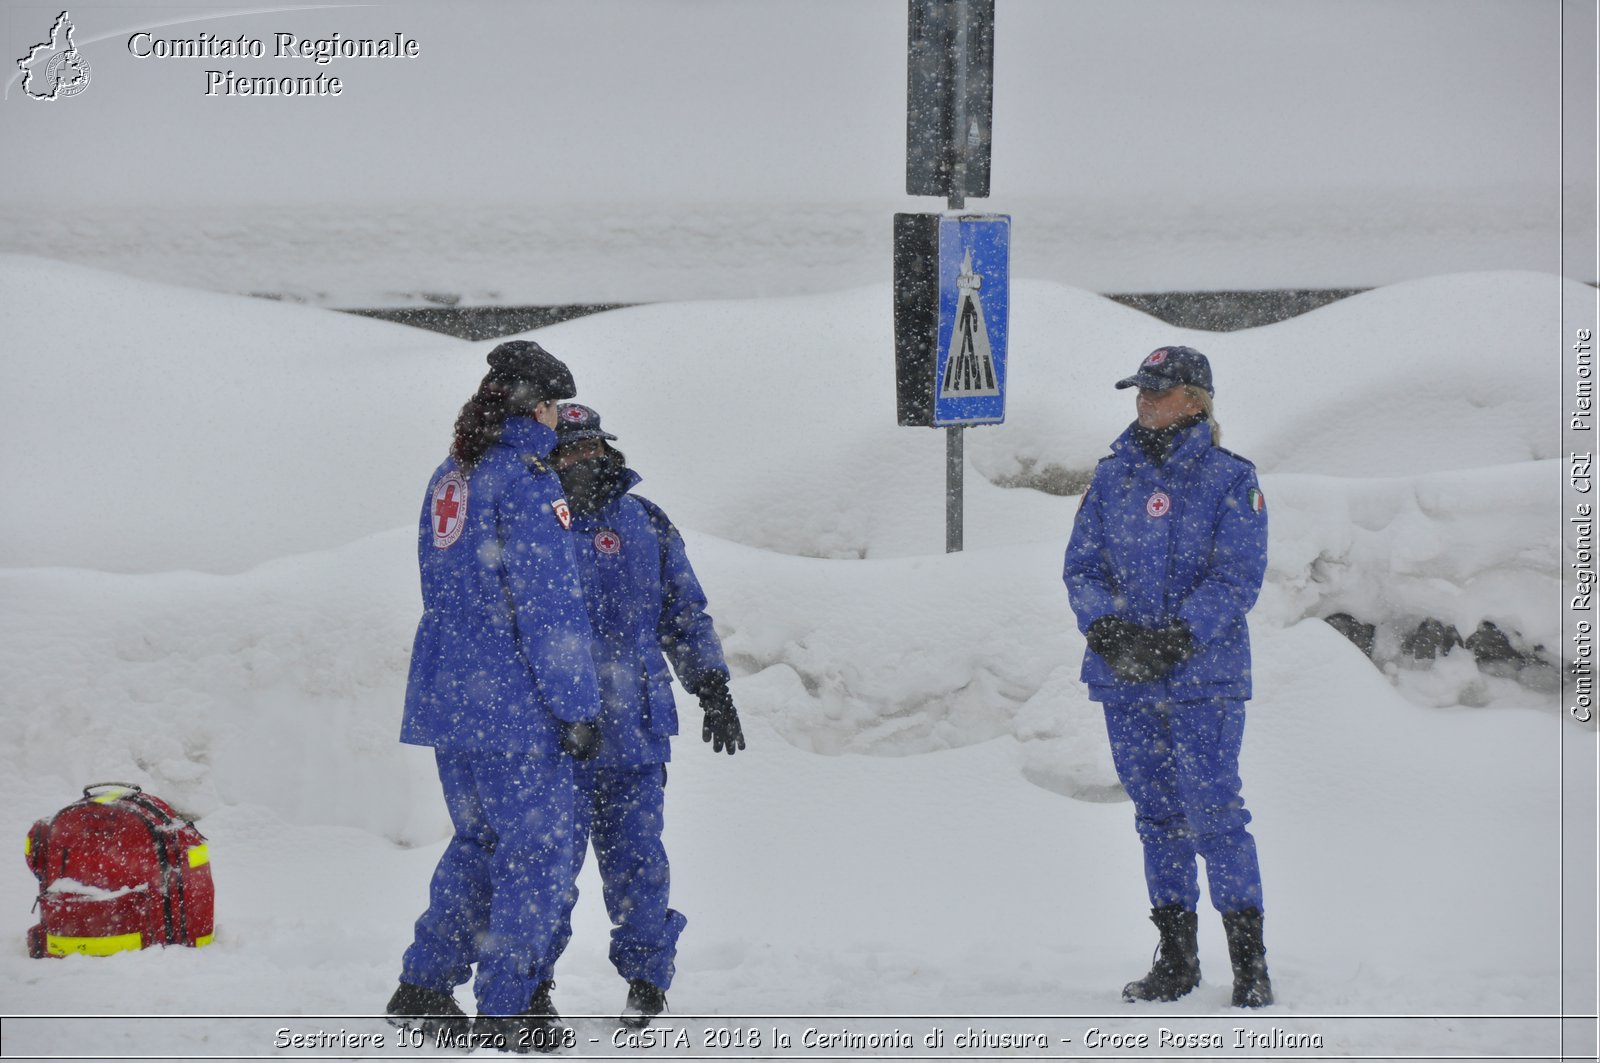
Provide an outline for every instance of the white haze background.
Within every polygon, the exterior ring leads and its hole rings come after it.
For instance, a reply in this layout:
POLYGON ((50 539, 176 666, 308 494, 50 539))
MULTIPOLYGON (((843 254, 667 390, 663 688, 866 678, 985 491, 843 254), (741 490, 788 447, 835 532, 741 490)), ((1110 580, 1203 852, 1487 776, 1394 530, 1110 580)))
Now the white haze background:
MULTIPOLYGON (((798 294, 878 283, 890 277, 889 214, 941 208, 941 201, 904 196, 906 4, 901 0, 510 0, 443 4, 382 0, 356 6, 280 7, 219 3, 200 9, 128 3, 73 6, 77 41, 94 74, 86 92, 48 105, 24 99, 13 72, 0 111, 0 232, 7 250, 91 264, 195 287, 276 294, 338 307, 463 303, 626 302, 798 294), (133 58, 126 42, 138 30, 163 39, 247 35, 271 49, 278 31, 304 38, 409 35, 421 50, 410 60, 133 58), (346 83, 339 98, 206 97, 206 69, 272 77, 335 74, 346 83)), ((1592 181, 1578 180, 1562 203, 1563 159, 1593 159, 1594 129, 1560 101, 1590 96, 1592 5, 1548 0, 1347 0, 1286 4, 1260 0, 1000 0, 996 22, 992 197, 968 205, 1015 215, 1013 272, 1097 291, 1370 286, 1443 272, 1512 268, 1559 272, 1562 209, 1594 221, 1592 181)), ((61 5, 10 0, 0 20, 8 57, 44 39, 61 5)))
MULTIPOLYGON (((72 9, 96 80, 80 98, 0 104, 0 186, 0 495, 7 499, 0 537, 0 800, 13 836, 103 778, 137 782, 195 814, 215 856, 219 933, 210 948, 36 962, 22 948, 35 886, 20 857, 0 865, 0 983, 7 1055, 305 1055, 275 1048, 275 1030, 374 1032, 448 829, 429 755, 396 742, 409 642, 418 611, 412 524, 425 482, 491 346, 236 294, 266 290, 322 305, 665 300, 541 330, 687 538, 730 658, 751 748, 728 760, 687 734, 677 744, 667 810, 675 903, 689 918, 670 1004, 678 1016, 815 1014, 818 1028, 1047 1031, 1081 1051, 1085 1028, 1320 1032, 1330 1056, 1555 1055, 1563 1005, 1559 777, 1576 732, 1539 670, 1489 675, 1461 650, 1425 666, 1398 655, 1398 634, 1430 615, 1469 631, 1485 618, 1553 661, 1561 624, 1559 307, 1594 295, 1560 273, 1560 4, 1000 3, 992 208, 1014 214, 1011 392, 1006 425, 967 432, 967 551, 942 553, 942 436, 893 424, 888 215, 942 204, 902 197, 904 5, 684 3, 396 4, 238 16, 163 32, 411 33, 424 43, 418 65, 333 64, 353 88, 341 100, 202 100, 204 61, 134 62, 118 34, 204 13, 127 4, 72 9), (1152 947, 1130 808, 1117 789, 1098 712, 1075 678, 1082 649, 1059 578, 1074 489, 1132 413, 1111 383, 1157 344, 1191 342, 1214 359, 1225 442, 1259 464, 1273 527, 1268 582, 1251 620, 1258 665, 1242 771, 1262 853, 1277 1007, 1231 1015, 1220 925, 1203 914, 1203 986, 1180 1004, 1129 1009, 1117 996, 1152 947), (1327 285, 1376 288, 1293 321, 1227 334, 1184 332, 1107 301, 1095 291, 1327 285), (1343 610, 1380 625, 1380 668, 1319 618, 1343 610)), ((605 960, 605 917, 590 867, 556 1000, 567 1014, 614 1015, 624 990, 605 960)), ((60 8, 17 2, 3 12, 7 56, 37 42, 60 8)), ((1567 1005, 1593 1006, 1593 971, 1569 957, 1567 1005)), ((592 1018, 576 1055, 609 1054, 613 1022, 592 1018)))

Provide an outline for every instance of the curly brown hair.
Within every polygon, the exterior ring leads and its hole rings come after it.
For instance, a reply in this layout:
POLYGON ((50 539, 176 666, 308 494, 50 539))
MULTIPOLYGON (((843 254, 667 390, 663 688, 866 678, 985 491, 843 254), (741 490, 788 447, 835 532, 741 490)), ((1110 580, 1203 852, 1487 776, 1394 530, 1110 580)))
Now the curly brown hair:
POLYGON ((535 410, 545 399, 536 385, 492 372, 483 379, 474 395, 463 405, 455 422, 451 454, 465 471, 469 471, 483 455, 500 438, 506 418, 517 416, 532 416, 535 410))

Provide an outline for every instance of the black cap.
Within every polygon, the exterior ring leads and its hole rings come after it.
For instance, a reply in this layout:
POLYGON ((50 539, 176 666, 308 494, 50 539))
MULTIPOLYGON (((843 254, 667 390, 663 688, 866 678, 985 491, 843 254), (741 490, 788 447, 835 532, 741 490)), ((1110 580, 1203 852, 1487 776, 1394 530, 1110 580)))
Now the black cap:
POLYGON ((609 440, 617 440, 616 436, 601 429, 600 414, 588 406, 576 403, 561 403, 558 407, 556 432, 558 439, 558 446, 594 438, 609 440))
POLYGON ((1157 349, 1147 355, 1134 375, 1118 381, 1114 387, 1120 389, 1134 387, 1163 391, 1179 385, 1193 385, 1202 388, 1210 395, 1215 395, 1210 365, 1207 357, 1197 350, 1186 346, 1170 346, 1157 349))
POLYGON ((573 397, 576 392, 573 376, 566 365, 535 342, 523 340, 513 340, 498 344, 487 356, 491 377, 532 385, 537 391, 541 401, 554 401, 573 397))

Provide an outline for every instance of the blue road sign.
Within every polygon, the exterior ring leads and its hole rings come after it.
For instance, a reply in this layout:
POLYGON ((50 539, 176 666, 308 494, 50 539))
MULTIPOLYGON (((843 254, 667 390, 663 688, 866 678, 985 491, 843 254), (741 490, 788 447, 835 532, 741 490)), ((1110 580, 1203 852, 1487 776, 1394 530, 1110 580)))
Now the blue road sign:
POLYGON ((1004 419, 1009 307, 1009 215, 953 215, 940 218, 937 353, 933 417, 934 427, 1003 423, 1004 419))

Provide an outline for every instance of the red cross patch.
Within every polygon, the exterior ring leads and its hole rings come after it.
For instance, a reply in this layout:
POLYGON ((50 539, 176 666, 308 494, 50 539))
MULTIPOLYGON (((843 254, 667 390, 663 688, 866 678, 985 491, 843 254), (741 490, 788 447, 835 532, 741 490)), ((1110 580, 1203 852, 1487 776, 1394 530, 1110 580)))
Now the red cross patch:
POLYGON ((562 417, 568 421, 577 424, 585 423, 588 419, 588 410, 582 406, 575 404, 567 404, 561 410, 562 417))
POLYGON ((1145 366, 1157 365, 1164 362, 1168 354, 1168 349, 1162 348, 1156 350, 1149 355, 1145 361, 1145 366))
POLYGON ((571 521, 571 516, 568 504, 564 498, 558 498, 552 504, 552 510, 564 529, 570 529, 571 521))
POLYGON ((433 529, 433 546, 440 549, 448 548, 458 541, 465 526, 467 513, 467 483, 459 472, 452 471, 436 483, 431 494, 430 510, 433 529))
POLYGON ((1169 496, 1165 492, 1156 491, 1147 500, 1146 509, 1147 515, 1154 518, 1164 517, 1170 512, 1171 504, 1169 496))
POLYGON ((612 556, 619 554, 622 543, 620 536, 614 531, 610 529, 603 529, 594 536, 593 542, 596 550, 601 553, 612 556))

